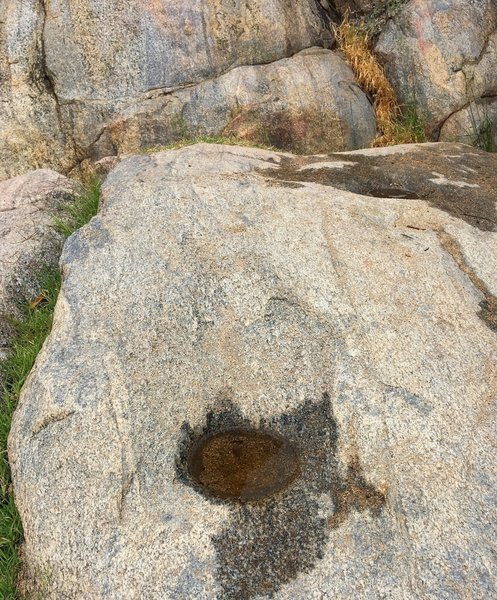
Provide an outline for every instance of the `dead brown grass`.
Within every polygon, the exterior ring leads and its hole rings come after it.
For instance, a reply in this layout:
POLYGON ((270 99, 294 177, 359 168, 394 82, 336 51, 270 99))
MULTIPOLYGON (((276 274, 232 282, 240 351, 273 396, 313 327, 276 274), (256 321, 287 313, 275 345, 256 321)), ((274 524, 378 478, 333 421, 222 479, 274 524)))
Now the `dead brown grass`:
POLYGON ((351 67, 361 88, 370 94, 373 99, 373 106, 380 135, 373 141, 373 146, 385 146, 400 143, 410 143, 419 141, 418 136, 405 125, 402 120, 402 113, 393 88, 387 78, 382 66, 373 52, 366 26, 351 21, 347 13, 341 24, 333 28, 339 49, 343 54, 351 67))

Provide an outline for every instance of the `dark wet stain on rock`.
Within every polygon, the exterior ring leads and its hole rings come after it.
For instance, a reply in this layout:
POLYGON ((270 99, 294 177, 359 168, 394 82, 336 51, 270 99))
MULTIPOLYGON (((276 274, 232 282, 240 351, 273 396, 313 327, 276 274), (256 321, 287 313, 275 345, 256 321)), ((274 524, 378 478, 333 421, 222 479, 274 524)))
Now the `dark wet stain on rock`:
MULTIPOLYGON (((333 528, 339 525, 352 510, 370 510, 374 514, 381 512, 385 499, 384 495, 368 485, 356 461, 344 480, 340 477, 336 455, 338 432, 329 395, 325 393, 317 402, 307 401, 299 408, 269 420, 262 420, 257 427, 241 415, 236 406, 228 400, 207 415, 206 424, 195 429, 185 422, 176 465, 177 476, 181 482, 192 487, 214 503, 229 503, 232 511, 231 519, 225 530, 212 540, 218 559, 217 576, 224 600, 247 600, 257 597, 271 597, 284 585, 302 573, 309 573, 324 555, 325 546, 333 528), (299 464, 295 478, 265 498, 241 498, 239 493, 234 494, 234 500, 217 494, 197 480, 191 464, 191 457, 222 432, 259 431, 288 445, 299 464), (336 509, 336 525, 320 512, 320 500, 323 494, 329 495, 336 509)), ((228 451, 233 446, 228 440, 228 451)))
MULTIPOLYGON (((251 142, 255 145, 272 146, 279 149, 297 154, 323 152, 328 150, 339 151, 349 148, 351 134, 347 129, 344 120, 339 121, 343 126, 341 135, 337 135, 337 123, 335 114, 313 108, 307 108, 291 114, 286 110, 263 110, 259 107, 248 105, 235 111, 222 133, 226 137, 234 137, 251 142)), ((323 48, 306 49, 306 55, 314 54, 318 56, 322 54, 323 48)))
POLYGON ((356 510, 360 512, 367 510, 371 512, 375 516, 379 515, 385 503, 386 496, 384 490, 381 491, 368 484, 364 477, 358 457, 356 456, 351 459, 348 467, 348 471, 344 481, 338 486, 335 492, 337 507, 336 513, 328 518, 328 525, 332 528, 336 528, 345 521, 352 509, 356 510))
POLYGON ((380 198, 420 199, 484 231, 497 231, 497 155, 478 150, 464 145, 439 144, 435 146, 425 146, 420 150, 415 148, 408 152, 376 156, 345 153, 337 153, 326 156, 302 157, 281 157, 280 168, 260 172, 269 181, 277 180, 288 186, 292 182, 313 182, 364 195, 380 198), (341 168, 318 167, 320 162, 345 161, 356 164, 345 165, 341 168), (317 165, 311 169, 301 169, 309 164, 317 165))
POLYGON ((493 331, 497 333, 497 299, 489 290, 485 284, 468 265, 465 259, 459 244, 451 235, 444 231, 438 231, 438 237, 442 247, 453 259, 460 270, 467 275, 473 286, 479 290, 483 296, 483 300, 479 303, 480 309, 478 315, 483 322, 493 331))
POLYGON ((299 457, 293 445, 280 436, 252 429, 243 429, 237 428, 203 437, 193 450, 189 460, 189 472, 191 477, 210 494, 219 498, 237 500, 243 502, 263 499, 286 488, 295 478, 299 471, 299 457))

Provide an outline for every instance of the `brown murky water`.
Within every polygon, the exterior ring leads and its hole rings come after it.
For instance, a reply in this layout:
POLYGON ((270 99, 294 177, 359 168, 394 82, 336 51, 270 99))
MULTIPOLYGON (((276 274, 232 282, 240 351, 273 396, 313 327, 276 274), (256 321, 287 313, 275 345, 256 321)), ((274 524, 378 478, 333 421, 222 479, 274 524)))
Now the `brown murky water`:
POLYGON ((282 437, 252 429, 234 429, 203 437, 193 449, 188 462, 188 466, 192 479, 209 493, 217 497, 228 500, 236 500, 244 502, 264 499, 286 488, 299 473, 299 457, 293 445, 282 437))

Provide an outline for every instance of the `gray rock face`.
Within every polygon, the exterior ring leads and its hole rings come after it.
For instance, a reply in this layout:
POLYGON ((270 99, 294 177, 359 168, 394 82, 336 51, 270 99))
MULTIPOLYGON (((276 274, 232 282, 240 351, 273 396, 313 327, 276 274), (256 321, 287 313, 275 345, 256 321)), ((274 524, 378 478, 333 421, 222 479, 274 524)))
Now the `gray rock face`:
MULTIPOLYGON (((403 103, 415 102, 419 111, 427 122, 432 134, 436 139, 445 121, 453 114, 466 108, 470 102, 497 95, 497 5, 494 0, 469 1, 463 0, 448 2, 444 0, 411 0, 394 20, 390 22, 379 38, 376 49, 386 64, 386 71, 403 103)), ((464 130, 458 140, 465 141, 464 130)))
MULTIPOLYGON (((3 108, 0 117, 0 179, 35 167, 48 166, 67 172, 89 156, 97 161, 110 151, 99 155, 100 148, 113 142, 108 131, 120 127, 120 135, 137 143, 142 139, 154 145, 167 144, 188 131, 198 135, 204 128, 219 134, 227 122, 241 91, 251 102, 251 121, 260 116, 263 127, 272 129, 267 112, 278 113, 275 130, 282 129, 281 122, 296 119, 292 112, 301 97, 305 113, 311 104, 329 107, 328 96, 352 107, 349 112, 361 112, 365 96, 352 97, 347 87, 342 96, 340 79, 344 67, 338 67, 336 88, 328 89, 330 76, 325 72, 324 79, 311 82, 309 73, 304 71, 297 79, 304 85, 300 90, 294 81, 295 67, 272 69, 277 79, 273 85, 265 79, 265 71, 238 72, 231 77, 221 77, 240 66, 269 64, 314 46, 329 47, 333 44, 329 14, 317 0, 303 0, 296 3, 285 0, 215 0, 186 2, 182 0, 115 0, 111 3, 97 3, 92 0, 66 0, 55 2, 0 0, 2 19, 0 26, 0 98, 3 108), (246 76, 242 90, 232 86, 246 76)), ((347 140, 349 129, 357 128, 357 123, 346 122, 345 133, 336 132, 340 140, 347 140)), ((338 59, 328 54, 330 64, 322 72, 336 68, 338 59)), ((315 75, 316 71, 310 59, 302 65, 315 75)), ((359 138, 374 125, 369 121, 361 130, 359 138)), ((323 111, 314 116, 319 128, 323 111)), ((327 150, 340 149, 340 142, 327 150)), ((344 115, 333 113, 339 122, 344 115)), ((118 137, 113 152, 120 148, 118 137)), ((356 147, 352 141, 347 147, 356 147)))
POLYGON ((24 588, 43 592, 47 598, 163 599, 338 598, 491 598, 497 593, 492 557, 495 552, 495 398, 497 387, 497 258, 495 157, 461 145, 419 145, 306 158, 235 147, 199 145, 171 152, 125 158, 104 184, 102 213, 67 241, 61 261, 64 282, 51 333, 23 390, 8 444, 16 495, 25 530, 24 588), (262 458, 238 437, 241 429, 259 429, 290 447, 281 456, 273 449, 269 463, 289 480, 275 495, 247 504, 213 497, 201 485, 190 460, 203 447, 213 486, 225 486, 224 476, 214 479, 219 458, 212 435, 235 430, 229 457, 219 468, 239 459, 247 473, 256 462, 269 479, 262 458), (347 172, 350 185, 371 180, 376 194, 346 190, 347 172), (417 185, 401 178, 409 163, 416 165, 417 185), (460 207, 471 204, 472 221, 460 207))
POLYGON ((311 48, 303 51, 290 58, 265 65, 238 67, 217 78, 175 92, 174 96, 159 96, 131 106, 125 110, 100 132, 97 142, 93 143, 91 129, 81 130, 78 135, 88 146, 90 155, 96 157, 117 153, 133 153, 137 148, 154 146, 162 141, 206 135, 226 135, 297 152, 313 152, 336 151, 369 146, 376 135, 376 122, 370 101, 359 87, 351 70, 344 60, 335 53, 321 48, 311 48))
POLYGON ((63 239, 53 229, 53 219, 67 201, 71 200, 74 194, 74 183, 52 170, 38 170, 0 183, 0 358, 4 355, 7 348, 10 329, 5 317, 17 315, 17 302, 28 301, 39 291, 36 285, 36 276, 43 265, 57 265, 63 239))
POLYGON ((321 41, 325 24, 315 2, 307 0, 292 5, 285 0, 227 2, 223 0, 187 3, 174 0, 157 0, 153 2, 118 0, 110 5, 98 7, 90 0, 61 0, 56 5, 47 7, 45 25, 45 44, 47 67, 56 80, 57 93, 61 99, 78 101, 83 98, 108 101, 151 90, 172 90, 187 84, 197 83, 208 77, 217 76, 235 66, 275 61, 321 41), (99 31, 103 24, 106 31, 99 31))

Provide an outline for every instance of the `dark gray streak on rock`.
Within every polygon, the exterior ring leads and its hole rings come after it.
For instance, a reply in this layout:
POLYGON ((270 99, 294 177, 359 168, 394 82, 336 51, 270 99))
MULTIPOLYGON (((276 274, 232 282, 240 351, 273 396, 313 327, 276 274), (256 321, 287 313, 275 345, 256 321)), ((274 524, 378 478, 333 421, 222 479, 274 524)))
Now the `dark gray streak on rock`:
POLYGON ((442 246, 447 253, 451 256, 458 267, 470 280, 472 284, 483 296, 483 300, 479 303, 480 309, 478 315, 487 326, 493 331, 497 333, 497 298, 491 293, 486 285, 476 274, 467 263, 465 259, 459 244, 456 239, 445 231, 439 231, 438 237, 442 246))

